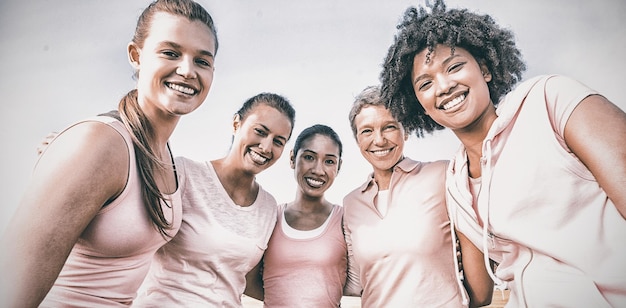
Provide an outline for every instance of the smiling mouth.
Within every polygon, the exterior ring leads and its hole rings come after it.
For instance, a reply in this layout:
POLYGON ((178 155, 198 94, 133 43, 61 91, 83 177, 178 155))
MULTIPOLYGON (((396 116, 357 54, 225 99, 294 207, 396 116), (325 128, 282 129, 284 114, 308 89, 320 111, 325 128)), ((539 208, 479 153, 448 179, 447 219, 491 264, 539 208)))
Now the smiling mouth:
POLYGON ((251 150, 248 151, 248 152, 252 160, 256 163, 260 165, 263 165, 267 163, 270 159, 263 156, 251 150))
POLYGON ((187 95, 193 95, 197 93, 197 92, 195 89, 185 86, 178 84, 177 84, 166 82, 166 86, 170 89, 181 93, 187 95))
POLYGON ((460 104, 465 100, 466 96, 466 94, 464 93, 460 95, 446 103, 441 105, 439 108, 444 110, 448 110, 460 104))
POLYGON ((322 187, 325 183, 325 182, 321 180, 317 180, 310 178, 306 177, 305 179, 308 185, 315 188, 319 188, 322 187))
POLYGON ((385 150, 380 150, 370 151, 370 153, 371 153, 375 156, 381 157, 386 155, 390 153, 393 150, 391 149, 387 149, 385 150))

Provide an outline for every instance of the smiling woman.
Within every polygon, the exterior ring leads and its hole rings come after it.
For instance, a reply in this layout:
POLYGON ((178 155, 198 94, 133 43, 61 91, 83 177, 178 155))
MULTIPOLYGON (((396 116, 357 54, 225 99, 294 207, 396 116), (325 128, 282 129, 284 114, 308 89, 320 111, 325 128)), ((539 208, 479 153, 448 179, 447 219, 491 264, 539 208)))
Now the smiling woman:
POLYGON ((408 136, 404 127, 385 105, 378 87, 368 87, 357 97, 349 114, 352 129, 362 155, 371 165, 373 170, 366 182, 349 193, 344 199, 344 225, 348 254, 348 278, 345 289, 345 295, 360 296, 363 307, 399 307, 446 306, 461 307, 485 305, 491 301, 493 283, 489 278, 482 262, 483 255, 462 234, 458 234, 464 277, 464 283, 456 283, 459 269, 456 255, 451 248, 456 235, 447 216, 444 184, 447 161, 419 162, 404 156, 404 145, 408 136))
POLYGON ((181 182, 183 215, 181 228, 175 237, 156 253, 154 263, 144 285, 145 291, 140 294, 133 306, 140 307, 215 307, 220 306, 239 307, 244 290, 250 295, 255 296, 250 290, 258 290, 260 268, 259 264, 276 221, 277 204, 275 198, 256 181, 256 176, 274 165, 283 153, 285 145, 291 135, 296 113, 286 98, 272 93, 261 93, 247 100, 235 114, 232 121, 233 141, 227 156, 211 161, 196 161, 182 157, 175 159, 182 175, 181 182))
MULTIPOLYGON (((351 139, 352 133, 346 117, 356 94, 367 85, 376 84, 387 49, 393 40, 399 18, 408 6, 426 2, 411 0, 377 1, 373 0, 225 1, 197 0, 208 9, 219 27, 219 55, 214 63, 214 79, 205 104, 178 122, 170 139, 173 153, 201 161, 223 157, 231 143, 230 130, 233 112, 248 98, 262 92, 280 93, 289 97, 299 115, 293 133, 318 122, 330 126, 345 140, 351 139)), ((0 212, 0 226, 6 226, 14 213, 30 179, 36 158, 36 147, 48 132, 57 131, 74 121, 116 108, 120 97, 136 85, 126 51, 136 20, 149 1, 136 0, 83 1, 3 0, 0 4, 0 44, 7 52, 0 59, 0 66, 4 73, 0 79, 0 144, 4 145, 0 167, 0 190, 4 203, 0 212)), ((549 73, 565 74, 581 81, 611 100, 622 109, 626 109, 621 72, 626 71, 626 61, 620 61, 626 42, 626 28, 624 24, 625 1, 587 1, 553 0, 549 1, 473 0, 471 8, 491 15, 503 26, 515 32, 515 42, 523 52, 528 69, 523 77, 549 73)), ((346 142, 340 176, 324 194, 329 202, 339 203, 346 194, 362 183, 372 169, 369 163, 361 156, 356 142, 346 142)), ((449 129, 419 138, 410 135, 405 145, 405 155, 419 161, 449 159, 461 143, 449 129)), ((297 187, 292 175, 288 155, 284 155, 274 166, 258 174, 257 181, 281 203, 292 201, 297 187)), ((468 5, 466 0, 449 0, 449 8, 468 5)), ((2 283, 14 284, 1 277, 2 283)))
POLYGON ((3 274, 2 295, 3 307, 65 306, 94 307, 129 306, 150 267, 154 253, 177 233, 181 223, 182 210, 178 176, 169 145, 169 139, 181 116, 192 112, 204 102, 213 80, 213 69, 210 65, 217 50, 217 37, 211 16, 196 2, 185 0, 159 0, 149 5, 139 18, 132 42, 128 46, 128 57, 137 74, 137 87, 122 98, 117 111, 105 116, 95 117, 76 122, 58 134, 41 154, 31 181, 13 218, 1 240, 0 270, 3 274))
POLYGON ((511 291, 511 305, 536 307, 559 306, 575 307, 620 306, 626 305, 626 248, 622 243, 626 233, 626 146, 626 113, 604 96, 575 79, 557 74, 539 75, 518 84, 526 67, 511 31, 497 24, 491 16, 466 9, 448 9, 442 0, 438 0, 429 8, 409 7, 405 12, 395 40, 390 47, 381 76, 387 106, 418 136, 435 129, 449 128, 462 144, 447 169, 445 191, 452 224, 484 253, 484 263, 490 277, 501 288, 508 287, 511 291), (491 261, 498 262, 497 270, 492 270, 491 261))

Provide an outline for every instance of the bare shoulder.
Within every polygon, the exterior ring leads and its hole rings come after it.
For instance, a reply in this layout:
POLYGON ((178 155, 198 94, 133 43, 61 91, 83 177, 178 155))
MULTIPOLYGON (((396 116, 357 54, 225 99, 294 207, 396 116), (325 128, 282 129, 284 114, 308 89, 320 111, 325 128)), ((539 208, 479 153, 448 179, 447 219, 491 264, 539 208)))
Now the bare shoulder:
POLYGON ((76 124, 62 132, 51 142, 41 155, 34 172, 44 178, 49 176, 62 174, 65 178, 81 181, 87 185, 99 184, 114 190, 113 187, 121 187, 125 186, 129 165, 129 150, 123 137, 112 127, 104 123, 93 121, 87 121, 76 124))

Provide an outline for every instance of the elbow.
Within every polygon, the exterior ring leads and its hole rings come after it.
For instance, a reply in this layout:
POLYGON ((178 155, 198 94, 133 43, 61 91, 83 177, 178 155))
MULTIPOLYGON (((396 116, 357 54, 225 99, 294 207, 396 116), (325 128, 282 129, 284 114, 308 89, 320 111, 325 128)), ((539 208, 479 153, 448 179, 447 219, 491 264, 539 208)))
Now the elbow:
POLYGON ((480 294, 472 294, 470 297, 470 302, 469 307, 481 307, 489 305, 492 303, 493 294, 493 290, 489 290, 491 291, 480 292, 480 294))
POLYGON ((473 308, 474 307, 481 307, 490 305, 492 301, 492 299, 490 296, 489 298, 481 299, 474 300, 470 301, 470 303, 469 307, 473 308))

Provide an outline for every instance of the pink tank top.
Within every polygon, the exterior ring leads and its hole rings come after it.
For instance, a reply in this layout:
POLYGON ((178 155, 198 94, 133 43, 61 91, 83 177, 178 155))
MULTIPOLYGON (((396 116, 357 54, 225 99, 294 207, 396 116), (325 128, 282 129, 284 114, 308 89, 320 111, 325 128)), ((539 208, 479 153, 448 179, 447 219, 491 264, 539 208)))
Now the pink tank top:
POLYGON ((346 278, 347 264, 347 248, 342 228, 343 207, 335 205, 333 210, 322 233, 312 238, 302 239, 295 239, 289 236, 283 231, 285 204, 279 207, 277 223, 268 245, 264 258, 264 270, 263 275, 265 294, 264 307, 339 307, 346 278))
MULTIPOLYGON (((129 132, 119 120, 105 116, 101 116, 84 120, 73 125, 89 121, 97 121, 108 125, 116 130, 125 140, 129 153, 129 173, 125 189, 113 202, 102 208, 81 235, 71 252, 56 282, 41 305, 41 307, 120 307, 130 306, 149 269, 155 251, 167 242, 155 227, 151 220, 142 200, 141 183, 137 170, 134 149, 129 132)), ((171 208, 163 205, 163 213, 174 226, 169 232, 173 237, 179 229, 182 217, 181 197, 178 187, 175 193, 169 195, 171 208)))

